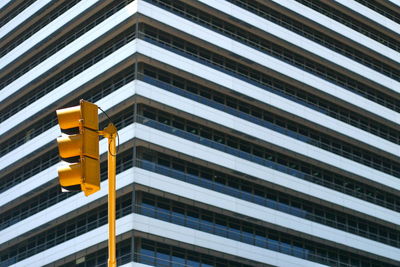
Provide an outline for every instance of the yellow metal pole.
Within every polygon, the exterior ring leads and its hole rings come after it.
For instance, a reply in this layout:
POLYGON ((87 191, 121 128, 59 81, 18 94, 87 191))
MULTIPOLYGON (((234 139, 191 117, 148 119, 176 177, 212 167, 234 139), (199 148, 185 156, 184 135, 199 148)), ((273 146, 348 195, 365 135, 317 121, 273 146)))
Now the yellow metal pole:
POLYGON ((108 198, 108 217, 109 233, 108 250, 109 254, 108 265, 110 267, 116 267, 116 140, 117 130, 115 126, 110 123, 102 132, 104 136, 108 139, 108 183, 109 187, 108 198))

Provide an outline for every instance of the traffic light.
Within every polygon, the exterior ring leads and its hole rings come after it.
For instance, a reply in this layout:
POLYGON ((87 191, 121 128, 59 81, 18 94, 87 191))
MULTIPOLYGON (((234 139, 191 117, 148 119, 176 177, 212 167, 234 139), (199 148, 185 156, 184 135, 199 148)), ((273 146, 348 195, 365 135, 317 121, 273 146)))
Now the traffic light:
POLYGON ((80 105, 68 108, 61 109, 56 111, 62 135, 57 139, 60 157, 68 164, 58 168, 59 182, 64 191, 83 191, 86 196, 94 193, 100 190, 100 172, 99 149, 98 118, 98 107, 94 104, 80 99, 80 105))

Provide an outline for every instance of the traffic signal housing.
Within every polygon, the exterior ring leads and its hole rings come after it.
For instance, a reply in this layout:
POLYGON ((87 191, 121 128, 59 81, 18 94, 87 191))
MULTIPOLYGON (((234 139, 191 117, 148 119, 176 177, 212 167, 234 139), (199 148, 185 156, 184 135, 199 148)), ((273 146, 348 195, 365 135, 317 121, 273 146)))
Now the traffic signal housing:
POLYGON ((98 119, 98 107, 94 104, 80 99, 80 105, 68 108, 60 109, 56 111, 62 135, 57 138, 60 157, 67 163, 58 168, 59 182, 63 191, 83 191, 86 197, 100 190, 100 171, 99 148, 98 119))

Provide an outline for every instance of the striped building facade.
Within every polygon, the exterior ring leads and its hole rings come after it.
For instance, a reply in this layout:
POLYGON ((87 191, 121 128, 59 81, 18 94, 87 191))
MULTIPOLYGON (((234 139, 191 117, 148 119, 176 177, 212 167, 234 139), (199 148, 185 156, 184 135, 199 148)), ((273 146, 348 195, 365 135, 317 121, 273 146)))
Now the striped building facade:
MULTIPOLYGON (((93 102, 106 111, 118 128, 119 146, 117 161, 117 246, 118 266, 171 266, 300 267, 321 266, 392 267, 400 265, 400 2, 396 0, 168 0, 2 0, 0 4, 0 266, 107 266, 107 146, 105 138, 100 141, 102 190, 88 197, 78 192, 60 192, 57 175, 60 162, 55 138, 60 135, 55 109, 77 105, 80 98, 93 102)), ((108 119, 100 112, 100 129, 107 125, 108 119)))

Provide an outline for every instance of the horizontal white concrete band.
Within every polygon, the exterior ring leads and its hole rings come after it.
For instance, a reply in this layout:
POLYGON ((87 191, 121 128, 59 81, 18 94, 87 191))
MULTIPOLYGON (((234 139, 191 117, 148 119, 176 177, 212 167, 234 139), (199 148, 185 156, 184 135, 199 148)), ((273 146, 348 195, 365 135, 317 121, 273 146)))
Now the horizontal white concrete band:
MULTIPOLYGON (((384 257, 395 259, 400 258, 400 250, 371 240, 297 217, 265 207, 261 206, 214 191, 190 184, 162 175, 137 168, 132 168, 117 175, 117 189, 122 188, 134 182, 148 186, 162 191, 198 201, 206 204, 228 210, 263 221, 264 221, 297 231, 341 244, 360 250, 369 251, 373 248, 374 253, 384 257), (179 188, 178 192, 175 188, 179 188)), ((84 197, 82 193, 71 197, 25 219, 7 228, 0 232, 3 243, 23 234, 32 229, 34 229, 50 222, 78 208, 93 202, 102 197, 107 195, 107 181, 103 181, 101 187, 102 189, 89 197, 84 197)))
MULTIPOLYGON (((218 236, 155 219, 137 214, 131 214, 117 220, 117 224, 116 231, 118 235, 134 230, 143 232, 182 242, 228 254, 272 265, 286 267, 300 267, 298 266, 310 267, 325 266, 288 255, 250 245, 218 236)), ((11 266, 42 266, 58 260, 91 246, 107 240, 107 232, 108 234, 107 224, 96 229, 60 244, 17 263, 11 266)))
MULTIPOLYGON (((138 81, 135 89, 133 81, 110 95, 104 98, 105 108, 110 108, 136 93, 169 106, 172 100, 174 107, 183 111, 206 119, 213 118, 213 121, 219 124, 236 130, 255 137, 262 140, 268 135, 268 141, 282 147, 311 158, 317 159, 331 165, 353 173, 374 181, 400 190, 398 183, 398 179, 386 174, 366 166, 324 150, 266 128, 255 124, 218 110, 209 107, 205 105, 172 93, 143 82, 138 81)), ((3 156, 0 160, 0 170, 5 168, 17 160, 25 156, 46 144, 53 141, 60 133, 57 125, 19 147, 15 150, 3 156), (8 154, 13 153, 12 157, 8 154)))
MULTIPOLYGON (((353 138, 356 136, 359 140, 367 144, 389 152, 398 155, 400 149, 392 143, 382 138, 377 137, 362 130, 322 114, 306 107, 242 81, 236 78, 175 54, 166 50, 145 42, 139 40, 139 48, 142 53, 153 58, 157 51, 161 52, 155 58, 168 64, 175 63, 174 66, 184 70, 193 72, 194 74, 225 86, 244 94, 267 103, 276 107, 292 113, 296 115, 300 115, 304 118, 321 125, 353 138)), ((104 61, 110 58, 116 63, 122 61, 130 53, 135 53, 133 47, 126 49, 124 48, 122 53, 114 53, 74 78, 64 84, 49 94, 53 102, 79 86, 90 78, 95 77, 97 73, 101 74, 101 70, 105 70, 114 64, 104 66, 104 61), (118 56, 123 57, 117 61, 118 56)), ((4 133, 26 119, 27 114, 34 114, 47 107, 49 102, 48 97, 45 96, 0 124, 0 135, 4 133)), ((399 116, 392 116, 393 121, 400 120, 399 116)))
MULTIPOLYGON (((61 133, 58 125, 56 125, 37 136, 6 154, 0 158, 0 171, 13 163, 14 163, 45 145, 56 140, 56 139, 61 133)), ((135 83, 136 82, 132 81, 119 89, 96 102, 97 105, 104 110, 107 110, 119 104, 135 94, 135 83)))
MULTIPOLYGON (((158 91, 153 91, 158 93, 154 93, 154 97, 155 97, 158 95, 160 96, 157 99, 162 102, 160 97, 164 97, 162 96, 169 93, 168 92, 160 90, 158 91)), ((128 86, 123 90, 127 92, 128 92, 129 89, 126 89, 130 87, 128 86)), ((112 96, 108 99, 116 100, 117 99, 112 96)), ((157 90, 157 88, 150 87, 148 88, 154 88, 151 90, 157 90)), ((177 98, 179 96, 170 96, 168 97, 173 97, 177 98)), ((129 95, 133 95, 133 92, 130 92, 129 95)), ((118 92, 117 90, 116 95, 119 95, 119 91, 118 92)), ((182 101, 187 101, 186 99, 182 99, 182 101)), ((123 97, 121 98, 123 98, 127 95, 123 95, 123 97)), ((143 86, 143 83, 141 83, 142 85, 140 86, 143 86)), ((147 86, 151 86, 149 85, 144 85, 147 86)), ((192 104, 190 101, 190 105, 192 104)), ((14 195, 15 196, 13 192, 12 195, 14 195)), ((295 178, 293 179, 298 179, 296 178, 295 178)), ((330 190, 328 191, 333 191, 331 190, 330 190)), ((359 200, 357 201, 362 201, 360 200, 359 200)), ((144 87, 146 88, 148 87, 144 87)), ((145 90, 147 89, 143 89, 145 90)), ((142 94, 144 94, 143 92, 142 94)), ((212 112, 214 112, 213 110, 212 112)), ((334 190, 333 192, 335 192, 334 190)), ((329 194, 331 194, 330 192, 329 194)), ((385 208, 384 210, 386 210, 385 208)))
MULTIPOLYGON (((83 192, 75 195, 55 204, 37 213, 32 215, 25 219, 14 224, 0 232, 1 239, 0 244, 7 242, 12 239, 22 235, 31 230, 51 222, 56 219, 83 206, 87 205, 96 201, 102 197, 107 196, 108 192, 108 180, 101 182, 101 190, 87 197, 84 196, 83 192)), ((133 183, 134 173, 132 168, 117 175, 117 190, 122 188, 132 183, 133 183)))
MULTIPOLYGON (((125 8, 122 9, 115 14, 104 21, 47 59, 8 85, 0 91, 0 102, 19 90, 31 82, 35 79, 49 71, 58 64, 66 59, 108 32, 108 31, 128 18, 132 16, 132 11, 136 6, 136 1, 134 1, 125 8)), ((75 16, 77 16, 86 9, 90 7, 82 7, 83 4, 88 5, 93 5, 99 0, 90 0, 86 1, 82 1, 74 7, 45 27, 36 34, 44 35, 40 38, 34 35, 19 46, 16 49, 22 53, 17 53, 13 51, 6 55, 0 62, 0 69, 2 68, 32 47, 32 43, 37 43, 44 38, 49 36, 53 31, 57 30, 64 25, 68 20, 62 16, 68 15, 68 19, 72 19, 75 16), (47 29, 48 26, 52 26, 52 31, 47 29), (67 13, 74 12, 74 16, 67 13), (59 18, 64 18, 63 20, 59 21, 59 18)))
POLYGON ((366 214, 366 215, 378 218, 400 226, 400 215, 396 212, 373 204, 351 196, 322 186, 269 168, 208 147, 172 135, 138 123, 135 127, 136 137, 145 141, 185 154, 197 157, 198 159, 205 160, 224 167, 276 184, 310 196, 315 197, 345 208, 366 214), (195 155, 192 151, 196 151, 195 155))
POLYGON ((57 177, 57 171, 58 163, 32 176, 28 179, 21 182, 15 185, 9 189, 5 191, 0 194, 0 209, 4 205, 30 192, 36 188, 38 188, 43 185, 57 177))
MULTIPOLYGON (((36 15, 38 11, 39 11, 45 6, 49 3, 53 1, 54 0, 42 0, 40 1, 35 1, 21 12, 17 14, 14 18, 7 22, 8 23, 2 26, 4 27, 1 27, 0 34, 0 39, 4 37, 7 34, 26 21, 34 15, 36 15)), ((7 2, 3 0, 2 2, 7 2)))
POLYGON ((326 266, 320 264, 308 261, 288 255, 254 246, 241 242, 192 229, 140 215, 135 214, 134 223, 134 229, 156 235, 201 247, 221 252, 243 258, 276 266, 292 267, 307 266, 326 266))
POLYGON ((12 0, 3 0, 1 1, 0 2, 0 9, 4 8, 5 6, 9 4, 12 0))
MULTIPOLYGON (((143 170, 137 168, 135 176, 128 170, 118 175, 118 189, 134 181, 127 181, 130 175, 135 177, 135 182, 150 186, 168 192, 200 201, 212 205, 237 212, 241 214, 280 225, 286 225, 291 228, 312 235, 316 235, 339 243, 343 243, 358 249, 363 249, 361 244, 366 244, 368 248, 377 246, 376 251, 380 251, 383 245, 376 242, 321 225, 277 211, 263 207, 219 193, 206 189, 181 182, 177 180, 143 170), (183 195, 184 188, 193 188, 195 192, 191 191, 183 195), (298 222, 293 226, 293 220, 298 222), (176 192, 176 188, 180 188, 179 192, 176 192), (252 211, 252 206, 257 209, 252 211), (260 218, 261 214, 266 217, 260 218), (281 222, 278 217, 283 218, 281 222), (272 221, 267 218, 274 218, 272 221), (221 206, 224 202, 226 206, 221 206), (208 198, 204 199, 205 194, 208 198)), ((65 207, 71 207, 66 211, 71 211, 87 203, 82 204, 74 198, 83 197, 83 193, 64 200, 64 204, 58 204, 36 214, 0 232, 3 243, 27 231, 57 218, 66 212, 65 207), (64 207, 62 212, 60 213, 59 205, 64 207), (76 204, 69 205, 69 201, 76 204), (30 224, 30 228, 25 226, 30 224)), ((136 135, 140 138, 141 135, 149 135, 153 136, 162 143, 170 144, 165 137, 166 134, 142 125, 128 126, 121 135, 122 143, 126 140, 125 130, 129 128, 128 136, 136 135)), ((183 144, 174 144, 174 149, 181 152, 179 148, 187 147, 191 149, 198 144, 184 144, 188 142, 181 139, 177 141, 183 144)), ((224 155, 220 156, 216 154, 225 154, 211 151, 214 149, 208 149, 208 157, 215 156, 222 159, 224 155)), ((239 161, 245 162, 244 160, 236 159, 238 162, 234 164, 237 166, 243 166, 239 161)), ((389 253, 393 253, 390 247, 381 250, 389 253)), ((105 193, 103 184, 102 191, 95 196, 105 193)), ((173 136, 171 139, 179 139, 173 136)), ((230 158, 228 154, 226 158, 230 158)), ((323 194, 327 192, 319 192, 323 194)), ((361 202, 357 199, 356 202, 361 202)), ((350 202, 347 203, 355 204, 350 202)))
MULTIPOLYGON (((186 106, 190 107, 189 109, 185 109, 189 112, 189 111, 207 118, 211 111, 213 118, 216 111, 210 108, 206 107, 194 102, 169 93, 166 91, 158 89, 153 86, 146 84, 142 82, 139 82, 140 86, 137 87, 139 88, 143 87, 144 88, 139 90, 141 90, 141 94, 153 98, 158 101, 162 102, 166 101, 172 97, 172 99, 179 99, 180 102, 186 103, 186 106), (208 113, 201 113, 204 108, 208 109, 208 113), (149 96, 147 93, 153 94, 149 96), (192 108, 196 105, 196 109, 192 108)), ((123 89, 129 96, 134 94, 133 89, 129 89, 129 84, 127 87, 123 89)), ((121 100, 128 96, 127 95, 118 93, 121 91, 118 91, 114 94, 120 96, 121 100)), ((231 122, 231 125, 227 125, 234 128, 241 125, 241 123, 237 123, 231 122)), ((114 101, 118 99, 113 97, 115 96, 113 95, 107 98, 114 101)), ((227 114, 221 113, 221 118, 226 118, 227 114)), ((235 120, 239 120, 236 117, 235 120)), ((297 178, 292 177, 296 180, 297 178)), ((183 107, 180 108, 184 110, 183 107)), ((330 192, 326 194, 331 194, 330 192)), ((110 103, 110 107, 112 106, 110 103)), ((249 127, 252 128, 254 127, 249 127)))
POLYGON ((252 26, 260 29, 279 38, 291 43, 311 53, 319 56, 326 60, 330 61, 337 65, 359 74, 365 77, 376 83, 380 84, 396 92, 400 92, 400 83, 395 80, 351 59, 321 45, 285 28, 252 13, 238 6, 225 1, 209 0, 200 0, 205 4, 210 6, 235 18, 247 23, 252 26))
POLYGON ((295 1, 289 0, 271 0, 279 5, 294 12, 299 14, 301 17, 305 17, 347 38, 380 54, 387 57, 396 62, 400 62, 400 53, 399 53, 388 47, 352 29, 310 8, 295 1))
MULTIPOLYGON (((400 119, 397 118, 399 117, 394 114, 398 114, 397 113, 389 111, 390 112, 386 114, 382 114, 382 116, 386 117, 388 119, 393 119, 395 121, 399 121, 400 123, 400 119)), ((124 10, 128 10, 128 14, 130 12, 135 12, 134 8, 136 7, 134 6, 129 6, 124 10)), ((3 131, 5 130, 1 131, 0 129, 0 135, 5 132, 3 131)), ((1 128, 4 129, 10 129, 10 127, 4 127, 6 128, 1 128)), ((231 86, 232 84, 234 85, 236 83, 232 83, 231 86)), ((251 87, 256 87, 254 86, 253 86, 251 87)), ((297 106, 302 106, 300 105, 299 105, 297 106)), ((134 3, 136 3, 135 1, 134 3)), ((114 54, 113 56, 115 56, 114 54)), ((238 80, 237 78, 236 80, 238 80)), ((8 124, 7 126, 9 126, 8 124)))
POLYGON ((54 142, 57 137, 61 135, 60 130, 58 125, 51 128, 37 136, 13 150, 6 154, 0 158, 0 171, 4 169, 8 166, 14 163, 33 152, 49 143, 54 142))
POLYGON ((48 93, 25 108, 7 119, 0 124, 0 136, 10 129, 32 117, 39 112, 48 108, 49 103, 52 103, 64 97, 78 88, 79 88, 84 84, 95 78, 134 54, 136 51, 136 40, 132 41, 97 63, 61 85, 52 91, 48 93))
POLYGON ((126 264, 125 264, 120 267, 147 267, 150 265, 135 262, 131 262, 126 264))
POLYGON ((351 104, 389 120, 393 120, 400 121, 398 114, 394 111, 380 105, 348 90, 333 84, 325 80, 275 58, 243 44, 232 39, 224 36, 173 14, 162 9, 142 1, 139 7, 139 12, 147 16, 158 15, 152 18, 159 21, 210 43, 235 54, 285 75, 317 89, 351 104))
MULTIPOLYGON (((193 74, 202 78, 221 85, 252 98, 298 116, 349 137, 360 141, 366 144, 388 152, 398 156, 400 152, 400 146, 350 125, 323 114, 307 107, 294 102, 278 95, 269 92, 258 87, 229 75, 206 66, 149 43, 142 40, 138 40, 137 49, 139 53, 155 59, 166 64, 172 65, 177 68, 193 74)), ((400 121, 400 116, 392 114, 391 120, 400 121)))
MULTIPOLYGON (((22 182, 18 184, 4 192, 0 194, 0 207, 28 193, 50 181, 54 179, 58 176, 57 167, 64 163, 61 162, 57 164, 50 167, 22 182)), ((121 145, 133 139, 134 135, 134 125, 132 124, 122 129, 118 129, 118 132, 121 145)), ((107 139, 100 140, 100 155, 108 151, 107 139)))
MULTIPOLYGON (((193 145, 197 146, 201 146, 203 150, 213 155, 220 155, 216 158, 220 160, 227 157, 234 161, 239 161, 237 167, 246 166, 249 164, 256 169, 248 174, 278 184, 282 184, 281 180, 289 182, 283 185, 290 188, 304 193, 313 196, 335 203, 340 199, 340 204, 350 209, 352 209, 380 218, 385 218, 390 222, 396 223, 400 224, 400 219, 395 212, 351 196, 300 179, 247 161, 213 149, 196 144, 193 145)), ((48 169, 19 184, 4 192, 0 196, 0 207, 17 198, 29 192, 35 188, 53 179, 57 175, 56 170, 56 166, 53 166, 48 169)), ((120 130, 121 142, 127 142, 132 136, 126 128, 120 130), (127 138, 125 135, 127 132, 127 138)), ((211 161, 222 166, 232 168, 238 171, 249 173, 250 169, 236 169, 234 165, 232 166, 223 161, 211 161)), ((161 135, 177 140, 178 144, 184 142, 190 147, 193 143, 165 133, 160 133, 161 135)), ((158 91, 152 90, 152 94, 157 94, 161 97, 155 100, 162 102, 161 100, 169 92, 158 91)), ((194 105, 194 114, 198 113, 202 116, 202 109, 194 105)), ((143 92, 151 88, 147 86, 138 86, 138 91, 143 92)), ((105 139, 101 143, 101 154, 106 151, 105 139)), ((174 144, 169 147, 175 150, 180 146, 174 144)), ((177 150, 180 152, 190 154, 190 150, 177 150)), ((161 140, 156 144, 164 145, 161 140)), ((177 104, 177 109, 184 105, 177 104)), ((140 124, 139 127, 149 128, 140 124)), ((193 104, 188 101, 187 105, 193 104)), ((218 112, 211 110, 208 112, 218 112)), ((210 158, 204 154, 205 158, 210 158)), ((150 128, 152 132, 155 130, 150 128)), ((48 134, 51 135, 51 130, 48 134)), ((223 113, 221 117, 225 116, 223 113)), ((253 128, 251 125, 249 129, 253 128)))
MULTIPOLYGON (((42 266, 46 265, 70 255, 80 251, 104 241, 108 241, 108 226, 107 224, 98 228, 62 243, 32 256, 9 266, 42 266)), ((137 219, 135 215, 131 214, 117 220, 117 224, 116 233, 118 235, 132 230, 137 219)))
MULTIPOLYGON (((138 43, 138 51, 143 54, 180 69, 194 74, 203 78, 219 84, 258 100, 262 101, 283 110, 304 118, 312 122, 331 129, 348 136, 363 142, 366 144, 375 146, 380 149, 387 151, 395 155, 399 155, 400 151, 400 146, 355 127, 340 121, 309 108, 267 91, 229 75, 206 66, 149 43, 139 40, 138 43)), ((382 111, 381 115, 387 117, 385 118, 400 124, 400 116, 395 112, 387 109, 382 111)))
POLYGON ((400 2, 397 0, 387 0, 390 2, 395 5, 399 6, 400 8, 400 2))
MULTIPOLYGON (((168 64, 173 60, 176 62, 175 67, 186 70, 192 65, 194 66, 193 72, 194 74, 225 86, 235 85, 235 90, 239 92, 274 106, 280 109, 290 112, 295 115, 299 115, 304 118, 348 136, 359 140, 369 145, 393 154, 397 156, 400 152, 400 146, 394 144, 388 141, 357 128, 337 120, 284 98, 268 92, 264 90, 235 78, 190 60, 182 57, 146 42, 138 40, 141 53, 152 57, 157 53, 157 59, 168 64), (219 76, 219 79, 214 78, 219 76)), ((1 124, 5 128, 0 128, 0 132, 10 129, 15 125, 25 120, 27 114, 33 114, 47 108, 51 103, 72 90, 79 87, 81 83, 90 78, 97 76, 96 72, 100 72, 108 67, 113 65, 113 62, 106 67, 101 60, 98 64, 92 66, 95 70, 91 69, 87 70, 90 74, 82 73, 85 79, 79 76, 56 89, 51 94, 52 97, 43 97, 1 124)), ((13 151, 13 161, 27 154, 45 140, 41 137, 40 141, 31 143, 25 144, 13 151), (20 153, 21 150, 25 150, 25 153, 20 153), (25 147, 29 147, 28 151, 25 147)), ((115 60, 118 62, 124 59, 129 54, 119 53, 110 55, 115 60), (123 59, 117 60, 118 55, 123 59)), ((11 158, 5 155, 0 162, 0 170, 8 165, 11 158)), ((113 94, 117 100, 128 96, 126 91, 120 89, 117 94, 113 94)), ((125 52, 130 49, 134 49, 130 44, 128 49, 124 49, 125 52)))
POLYGON ((257 138, 271 143, 294 152, 330 165, 355 174, 378 183, 400 190, 400 179, 367 166, 345 158, 333 153, 269 129, 221 111, 207 106, 198 102, 191 100, 143 82, 138 81, 136 91, 137 95, 142 95, 161 103, 172 106, 183 111, 205 119, 210 120, 218 124, 257 138))
POLYGON ((127 263, 119 267, 148 267, 149 265, 139 263, 135 262, 129 262, 131 263, 127 263))
POLYGON ((399 32, 395 30, 400 28, 400 24, 399 24, 392 20, 371 9, 366 6, 355 1, 338 0, 334 0, 337 2, 341 4, 354 12, 358 13, 367 18, 375 23, 380 25, 397 34, 399 34, 399 32))
MULTIPOLYGON (((98 0, 89 0, 85 1, 81 1, 41 29, 15 48, 10 52, 3 57, 0 63, 0 70, 17 59, 19 57, 34 47, 35 45, 44 40, 61 28, 67 23, 71 21, 84 12, 89 8, 100 1, 98 0)), ((1 97, 0 101, 2 101, 1 97)))
POLYGON ((166 192, 190 199, 223 209, 228 210, 259 220, 267 222, 300 232, 308 235, 327 240, 350 247, 368 252, 372 251, 378 255, 396 260, 400 260, 400 249, 396 248, 365 238, 301 218, 272 209, 255 204, 233 197, 207 189, 189 184, 181 181, 141 169, 135 169, 135 182, 141 184, 155 188, 160 190, 166 192))

